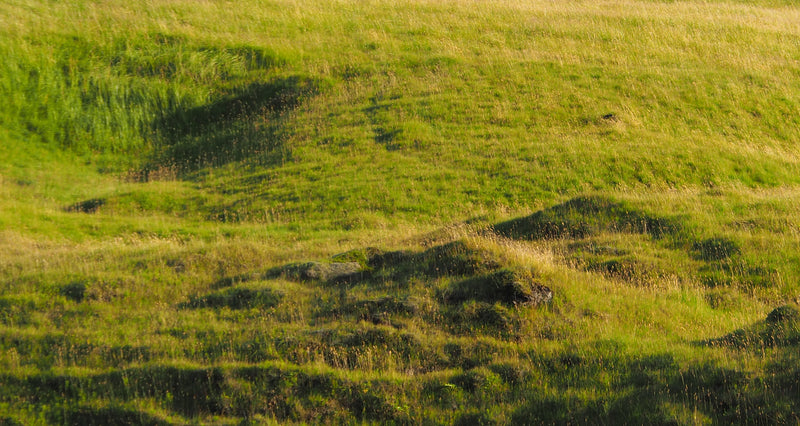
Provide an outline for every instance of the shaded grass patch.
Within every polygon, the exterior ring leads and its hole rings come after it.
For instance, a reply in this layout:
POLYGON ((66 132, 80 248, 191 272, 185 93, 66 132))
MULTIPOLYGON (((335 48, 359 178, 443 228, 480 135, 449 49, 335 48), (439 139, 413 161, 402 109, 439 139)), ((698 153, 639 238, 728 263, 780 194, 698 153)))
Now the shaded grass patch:
POLYGON ((62 413, 52 412, 49 421, 53 423, 69 424, 74 425, 101 426, 105 425, 112 426, 136 425, 151 426, 165 426, 171 423, 147 413, 126 408, 113 406, 105 407, 81 406, 69 409, 62 413))
POLYGON ((772 310, 763 321, 758 322, 746 328, 739 329, 719 338, 711 339, 701 343, 712 346, 724 346, 741 349, 760 350, 764 348, 785 347, 793 347, 800 344, 800 309, 795 305, 783 305, 772 310))
POLYGON ((705 239, 697 242, 692 245, 692 249, 696 254, 697 258, 706 261, 717 261, 727 259, 735 255, 740 253, 740 246, 734 241, 728 238, 722 237, 712 237, 714 238, 705 239))
POLYGON ((455 304, 470 300, 491 303, 498 302, 508 305, 537 305, 549 302, 552 298, 552 291, 544 285, 537 283, 529 271, 515 270, 504 268, 486 274, 453 283, 449 288, 441 292, 440 297, 446 303, 455 304))
POLYGON ((635 209, 624 202, 594 195, 576 197, 566 202, 544 210, 539 211, 527 217, 510 220, 495 225, 494 230, 505 237, 527 240, 572 238, 577 239, 584 238, 605 231, 631 233, 648 234, 655 238, 660 238, 670 235, 676 236, 681 234, 683 227, 680 219, 657 216, 635 209))
POLYGON ((106 204, 106 200, 101 198, 93 198, 80 202, 76 203, 65 208, 65 210, 69 212, 90 213, 96 213, 100 208, 106 204))
POLYGON ((282 299, 283 295, 269 288, 259 289, 255 289, 240 287, 235 287, 201 296, 193 297, 187 302, 181 304, 181 307, 190 308, 219 308, 226 307, 231 309, 266 308, 272 308, 278 305, 282 299))
POLYGON ((142 179, 147 180, 151 173, 165 167, 175 167, 177 173, 183 173, 207 166, 216 166, 253 157, 266 158, 266 154, 281 148, 280 123, 282 114, 298 105, 304 97, 311 96, 319 90, 320 82, 307 76, 296 75, 287 77, 274 77, 266 81, 249 82, 225 91, 216 99, 204 105, 172 111, 153 124, 158 142, 153 162, 142 171, 142 179))

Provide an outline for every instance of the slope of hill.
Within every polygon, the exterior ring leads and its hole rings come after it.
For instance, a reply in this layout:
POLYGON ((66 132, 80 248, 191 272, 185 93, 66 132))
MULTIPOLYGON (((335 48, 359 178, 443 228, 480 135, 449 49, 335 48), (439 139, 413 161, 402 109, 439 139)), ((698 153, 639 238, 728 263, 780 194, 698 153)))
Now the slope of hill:
POLYGON ((616 423, 796 423, 800 389, 797 362, 800 280, 800 9, 790 1, 427 1, 337 1, 293 0, 104 2, 15 0, 0 4, 0 284, 0 423, 40 424, 443 423, 447 424, 616 423))

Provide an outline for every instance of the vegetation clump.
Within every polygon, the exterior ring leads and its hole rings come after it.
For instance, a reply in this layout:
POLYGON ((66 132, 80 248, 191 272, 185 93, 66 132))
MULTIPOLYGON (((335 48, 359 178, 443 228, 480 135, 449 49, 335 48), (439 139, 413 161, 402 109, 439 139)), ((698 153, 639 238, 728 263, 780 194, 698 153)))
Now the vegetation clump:
POLYGON ((340 280, 346 279, 362 271, 362 266, 357 262, 351 262, 317 263, 313 262, 304 266, 305 269, 301 272, 301 276, 306 279, 325 281, 340 280))
POLYGON ((791 324, 800 321, 800 311, 797 306, 789 305, 784 305, 776 308, 767 315, 766 320, 767 323, 776 324, 791 324))
POLYGON ((343 314, 353 315, 359 319, 372 322, 376 324, 397 324, 390 319, 395 315, 404 316, 410 316, 417 312, 418 308, 415 303, 407 298, 401 299, 395 296, 386 296, 381 298, 361 300, 353 302, 336 310, 343 314))
POLYGON ((355 279, 363 274, 364 268, 359 262, 306 262, 304 263, 291 264, 278 268, 276 268, 267 273, 267 277, 280 276, 285 276, 288 278, 300 280, 309 280, 326 282, 331 281, 355 279))
POLYGON ((587 270, 599 272, 611 278, 642 285, 648 285, 657 282, 661 274, 655 266, 631 257, 621 257, 592 262, 587 265, 587 270))
POLYGON ((447 303, 459 303, 469 300, 490 303, 499 302, 508 305, 537 305, 550 302, 553 296, 552 290, 536 282, 529 272, 503 268, 492 272, 488 274, 475 277, 453 283, 450 288, 442 292, 441 298, 447 303))
POLYGON ((489 303, 472 300, 446 309, 442 313, 448 320, 447 330, 458 335, 484 334, 495 335, 501 338, 512 338, 519 324, 518 315, 506 306, 498 303, 489 303))
POLYGON ((73 282, 61 288, 60 293, 62 295, 68 299, 78 303, 82 301, 86 295, 86 291, 87 285, 83 282, 73 282))
POLYGON ((714 237, 694 243, 692 248, 696 252, 699 259, 706 261, 718 261, 727 259, 740 252, 740 247, 736 242, 730 239, 722 237, 714 237))

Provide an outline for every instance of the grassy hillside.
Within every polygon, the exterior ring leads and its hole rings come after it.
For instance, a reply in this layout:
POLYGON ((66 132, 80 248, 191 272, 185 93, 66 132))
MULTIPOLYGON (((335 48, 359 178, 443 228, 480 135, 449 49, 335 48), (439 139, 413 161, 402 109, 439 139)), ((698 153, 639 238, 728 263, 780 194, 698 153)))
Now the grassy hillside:
POLYGON ((298 1, 11 1, 0 3, 0 341, 0 424, 150 424, 345 423, 475 424, 628 423, 797 423, 800 397, 797 351, 800 340, 800 53, 800 7, 783 0, 657 1, 298 1))

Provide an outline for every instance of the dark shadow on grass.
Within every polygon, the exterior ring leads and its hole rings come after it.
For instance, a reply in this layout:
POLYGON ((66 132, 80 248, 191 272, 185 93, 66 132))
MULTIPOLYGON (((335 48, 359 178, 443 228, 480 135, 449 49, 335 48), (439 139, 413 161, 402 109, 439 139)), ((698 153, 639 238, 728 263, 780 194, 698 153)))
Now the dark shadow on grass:
POLYGON ((304 97, 315 94, 319 88, 319 81, 308 77, 296 75, 262 81, 252 82, 224 91, 221 96, 205 105, 184 109, 178 109, 156 120, 152 125, 155 135, 156 151, 150 162, 143 167, 138 178, 143 181, 161 176, 181 176, 207 166, 218 166, 254 157, 268 163, 278 161, 285 155, 282 149, 282 123, 287 112, 297 107, 304 97))
POLYGON ((419 310, 414 301, 406 297, 386 296, 384 297, 367 299, 363 300, 348 301, 330 306, 320 305, 316 314, 321 317, 338 317, 344 315, 348 315, 363 321, 368 321, 378 325, 400 326, 391 319, 395 316, 408 317, 413 315, 419 310))
POLYGON ((64 208, 64 210, 68 212, 87 213, 96 213, 102 206, 106 204, 106 200, 101 198, 94 198, 75 203, 71 205, 64 208))
POLYGON ((133 363, 149 362, 154 355, 152 350, 149 346, 115 345, 108 345, 93 343, 60 334, 48 334, 41 336, 22 336, 11 333, 0 333, 0 348, 15 351, 22 359, 21 365, 28 365, 43 369, 48 369, 57 365, 74 366, 94 366, 117 367, 133 363))
POLYGON ((271 416, 282 421, 290 420, 307 422, 320 419, 302 418, 296 401, 322 397, 331 402, 349 417, 366 421, 385 423, 403 419, 403 414, 391 405, 382 387, 360 382, 354 382, 324 373, 308 373, 299 369, 255 366, 227 368, 216 367, 202 368, 185 368, 161 365, 151 365, 92 375, 56 375, 45 373, 25 378, 20 378, 0 373, 0 398, 23 398, 30 403, 47 403, 46 413, 51 423, 58 424, 163 424, 160 420, 144 413, 114 407, 100 408, 73 405, 89 397, 94 398, 101 396, 114 405, 138 399, 153 399, 173 413, 190 418, 212 415, 234 416, 249 418, 257 414, 271 416))
POLYGON ((696 242, 692 246, 694 257, 707 262, 725 260, 741 252, 740 246, 734 241, 728 238, 722 237, 715 237, 696 242))
POLYGON ((83 407, 73 408, 68 410, 63 413, 63 418, 56 416, 50 420, 54 423, 73 425, 98 426, 113 426, 117 425, 121 426, 132 425, 169 425, 171 423, 142 412, 127 409, 119 407, 101 407, 81 406, 83 407))
POLYGON ((553 388, 566 391, 562 393, 539 394, 538 389, 531 389, 526 402, 511 413, 511 424, 637 424, 670 425, 691 423, 699 418, 714 424, 795 424, 797 420, 797 368, 786 371, 786 364, 774 376, 756 377, 750 372, 724 366, 711 361, 696 361, 680 366, 669 353, 640 356, 618 355, 587 356, 567 352, 560 355, 535 357, 533 361, 539 365, 542 373, 549 377, 553 388), (602 388, 609 374, 614 376, 612 387, 618 391, 609 396, 597 398, 580 397, 576 390, 602 388))
POLYGON ((181 304, 180 307, 185 308, 219 308, 226 307, 233 309, 261 308, 265 309, 274 307, 278 305, 282 299, 282 295, 269 289, 252 289, 237 287, 232 287, 224 290, 201 296, 197 296, 191 297, 189 301, 181 304))
POLYGON ((778 348, 795 347, 800 345, 800 309, 794 305, 785 305, 776 308, 768 314, 766 318, 748 327, 736 330, 721 337, 701 341, 696 344, 703 346, 720 346, 743 350, 761 351, 765 348, 778 348))
POLYGON ((510 238, 528 240, 571 238, 582 238, 606 231, 644 234, 648 234, 655 238, 661 238, 669 235, 678 236, 683 230, 682 224, 678 219, 657 216, 634 208, 623 202, 597 196, 579 196, 562 204, 539 211, 529 216, 511 220, 495 225, 494 230, 502 235, 510 238))

